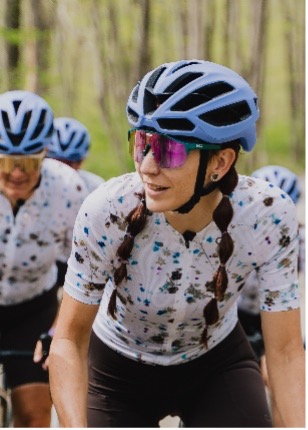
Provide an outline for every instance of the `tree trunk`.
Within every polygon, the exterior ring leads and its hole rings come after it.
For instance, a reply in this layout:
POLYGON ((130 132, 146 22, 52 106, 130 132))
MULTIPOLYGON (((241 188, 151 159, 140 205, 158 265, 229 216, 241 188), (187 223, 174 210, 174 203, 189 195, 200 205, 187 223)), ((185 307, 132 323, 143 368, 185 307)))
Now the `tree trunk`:
POLYGON ((46 8, 47 3, 42 0, 28 0, 28 4, 26 10, 26 24, 28 28, 28 38, 26 39, 25 50, 25 62, 27 73, 25 79, 25 87, 29 90, 39 94, 43 93, 48 87, 47 79, 46 79, 49 66, 50 31, 54 22, 54 7, 53 3, 48 3, 48 11, 46 8))
MULTIPOLYGON (((19 44, 15 42, 9 40, 5 40, 6 64, 8 83, 7 82, 8 89, 15 89, 19 86, 18 83, 18 70, 20 59, 20 51, 19 44)), ((19 29, 20 25, 20 15, 21 11, 20 4, 20 0, 6 0, 5 5, 5 15, 4 13, 5 21, 4 25, 7 29, 14 30, 16 33, 19 29)))
MULTIPOLYGON (((264 72, 266 68, 266 50, 265 50, 268 25, 268 0, 252 0, 252 15, 254 18, 252 28, 251 38, 252 44, 250 62, 250 69, 248 73, 248 80, 258 97, 258 102, 260 110, 262 113, 257 123, 257 132, 258 136, 263 127, 263 123, 265 116, 264 92, 265 86, 264 72)), ((251 172, 258 161, 257 156, 263 157, 262 153, 266 153, 266 148, 264 144, 264 151, 255 152, 248 159, 248 170, 251 172)))
POLYGON ((304 48, 305 39, 304 22, 304 11, 305 7, 303 2, 299 1, 296 8, 293 2, 288 0, 283 0, 282 4, 285 21, 285 42, 287 61, 289 90, 289 94, 291 119, 290 152, 297 163, 304 155, 304 147, 301 142, 305 142, 304 127, 301 125, 305 123, 305 78, 304 73, 305 67, 304 63, 305 59, 304 48), (297 22, 296 26, 293 24, 297 22))

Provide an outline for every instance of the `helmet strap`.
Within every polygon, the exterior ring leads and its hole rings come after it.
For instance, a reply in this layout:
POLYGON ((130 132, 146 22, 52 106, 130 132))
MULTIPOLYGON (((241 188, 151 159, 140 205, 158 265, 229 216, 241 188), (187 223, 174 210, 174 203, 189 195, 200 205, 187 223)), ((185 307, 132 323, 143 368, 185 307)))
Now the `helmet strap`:
POLYGON ((218 182, 211 182, 205 187, 203 186, 204 184, 207 167, 208 161, 208 151, 200 151, 199 165, 197 175, 194 193, 190 199, 190 200, 185 203, 174 211, 182 214, 190 212, 193 208, 200 200, 201 197, 209 194, 213 191, 218 187, 218 182))

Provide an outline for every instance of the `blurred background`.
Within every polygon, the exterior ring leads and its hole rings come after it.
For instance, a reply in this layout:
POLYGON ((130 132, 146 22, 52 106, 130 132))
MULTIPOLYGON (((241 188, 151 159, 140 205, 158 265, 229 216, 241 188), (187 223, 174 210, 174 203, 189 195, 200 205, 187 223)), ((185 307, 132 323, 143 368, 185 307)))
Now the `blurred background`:
POLYGON ((56 116, 72 116, 86 125, 92 137, 92 149, 84 167, 102 176, 106 179, 134 169, 127 150, 127 123, 125 109, 127 99, 132 88, 145 73, 164 62, 197 58, 217 62, 232 68, 247 79, 258 95, 261 115, 258 125, 258 143, 253 153, 241 155, 238 171, 246 174, 265 164, 282 164, 301 176, 305 173, 305 0, 216 0, 0 0, 0 93, 12 89, 25 89, 38 93, 49 102, 56 116))

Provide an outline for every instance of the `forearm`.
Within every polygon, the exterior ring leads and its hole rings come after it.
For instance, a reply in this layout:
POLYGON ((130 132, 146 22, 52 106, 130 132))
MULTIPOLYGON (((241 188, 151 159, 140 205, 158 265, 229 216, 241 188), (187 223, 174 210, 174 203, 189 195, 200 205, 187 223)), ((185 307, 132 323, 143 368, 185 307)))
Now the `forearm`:
POLYGON ((75 345, 71 341, 64 339, 55 339, 52 344, 50 355, 49 367, 50 371, 50 387, 52 399, 56 409, 61 427, 87 427, 86 414, 87 384, 87 354, 85 350, 79 351, 75 345))
POLYGON ((273 363, 275 364, 269 367, 269 375, 273 398, 285 428, 305 428, 305 364, 304 351, 303 351, 291 357, 277 358, 273 363))

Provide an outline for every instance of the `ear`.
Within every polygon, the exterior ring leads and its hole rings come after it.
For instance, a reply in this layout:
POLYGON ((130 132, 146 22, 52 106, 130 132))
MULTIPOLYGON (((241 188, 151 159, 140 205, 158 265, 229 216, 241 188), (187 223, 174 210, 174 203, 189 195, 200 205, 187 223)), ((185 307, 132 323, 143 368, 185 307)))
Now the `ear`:
POLYGON ((227 149, 220 150, 211 160, 208 166, 207 173, 209 181, 211 177, 211 175, 216 174, 217 178, 216 180, 220 180, 229 170, 236 159, 236 155, 235 151, 231 148, 225 148, 227 149))

